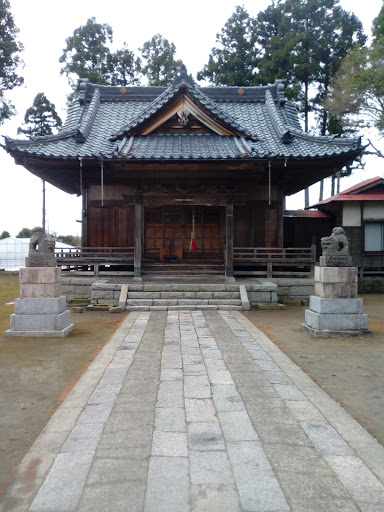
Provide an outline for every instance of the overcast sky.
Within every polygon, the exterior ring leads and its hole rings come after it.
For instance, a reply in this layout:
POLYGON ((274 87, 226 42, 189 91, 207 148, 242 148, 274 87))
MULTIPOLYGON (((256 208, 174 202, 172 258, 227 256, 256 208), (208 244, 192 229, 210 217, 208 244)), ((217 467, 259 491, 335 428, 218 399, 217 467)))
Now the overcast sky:
MULTIPOLYGON (((60 75, 59 59, 65 46, 65 40, 78 27, 85 24, 88 18, 94 16, 98 22, 112 25, 114 36, 113 49, 119 49, 125 41, 133 52, 158 32, 176 44, 178 58, 182 59, 193 76, 207 63, 209 54, 215 43, 216 36, 235 9, 236 5, 243 5, 252 17, 270 4, 270 0, 237 1, 233 0, 197 0, 187 3, 176 0, 143 0, 139 2, 116 0, 103 1, 97 0, 10 0, 12 14, 20 31, 19 38, 25 48, 23 55, 25 68, 19 72, 25 79, 24 86, 15 90, 8 96, 16 107, 19 115, 1 126, 0 134, 17 138, 17 129, 22 123, 25 112, 32 104, 37 93, 44 92, 50 101, 54 103, 60 116, 65 119, 65 100, 69 90, 67 79, 60 75)), ((32 228, 42 223, 42 181, 20 166, 16 166, 6 152, 0 149, 1 194, 0 209, 0 233, 6 229, 13 237, 24 227, 32 228)), ((46 196, 47 223, 50 231, 60 234, 81 234, 81 225, 75 221, 81 218, 80 199, 58 190, 48 184, 46 196)), ((362 21, 366 34, 370 35, 372 22, 382 6, 382 0, 341 0, 342 8, 355 13, 362 21)), ((342 190, 365 179, 379 175, 384 177, 384 163, 378 159, 369 158, 365 171, 355 172, 353 176, 342 180, 342 190)), ((287 199, 287 207, 291 209, 302 208, 304 196, 302 192, 287 199)), ((310 202, 318 201, 318 185, 310 188, 310 202)), ((325 196, 330 195, 330 180, 326 181, 325 196)), ((384 151, 384 143, 375 139, 376 144, 384 151)))

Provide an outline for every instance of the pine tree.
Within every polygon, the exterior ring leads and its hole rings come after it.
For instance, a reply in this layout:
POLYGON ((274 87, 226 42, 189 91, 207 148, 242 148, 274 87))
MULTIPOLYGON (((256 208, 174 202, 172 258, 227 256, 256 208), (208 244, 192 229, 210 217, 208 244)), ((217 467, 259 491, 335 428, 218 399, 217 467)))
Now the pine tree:
POLYGON ((178 71, 183 64, 182 60, 176 60, 176 48, 174 43, 170 42, 161 35, 157 34, 152 37, 152 39, 144 43, 142 48, 138 49, 141 51, 142 59, 144 62, 141 66, 141 73, 148 78, 148 85, 153 86, 166 86, 170 84, 178 71))
POLYGON ((54 129, 57 129, 62 126, 62 122, 55 109, 55 105, 50 102, 43 93, 37 94, 31 107, 27 109, 24 119, 24 124, 25 128, 18 128, 18 133, 22 133, 28 135, 30 138, 40 136, 51 135, 54 129))
POLYGON ((10 11, 10 4, 8 0, 0 0, 0 125, 7 119, 14 115, 15 111, 14 107, 10 101, 6 99, 5 93, 23 84, 23 78, 18 75, 17 68, 22 62, 20 57, 20 53, 23 49, 22 44, 17 41, 18 29, 15 25, 13 17, 10 11))

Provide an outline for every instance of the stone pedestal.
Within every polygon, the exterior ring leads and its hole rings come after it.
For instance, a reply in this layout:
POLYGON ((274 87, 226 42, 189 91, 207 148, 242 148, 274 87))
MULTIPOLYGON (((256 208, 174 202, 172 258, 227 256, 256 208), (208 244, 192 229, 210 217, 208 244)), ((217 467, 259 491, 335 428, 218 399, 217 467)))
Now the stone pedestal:
POLYGON ((309 308, 305 312, 305 322, 301 325, 315 337, 332 337, 368 334, 368 316, 363 313, 363 299, 357 298, 358 288, 358 272, 356 267, 315 267, 315 295, 310 296, 309 301, 309 308))
POLYGON ((10 329, 4 333, 6 337, 64 337, 72 330, 75 325, 71 323, 70 312, 66 310, 66 297, 61 295, 61 269, 56 267, 30 267, 20 269, 20 298, 15 299, 15 314, 11 315, 10 320, 10 329))

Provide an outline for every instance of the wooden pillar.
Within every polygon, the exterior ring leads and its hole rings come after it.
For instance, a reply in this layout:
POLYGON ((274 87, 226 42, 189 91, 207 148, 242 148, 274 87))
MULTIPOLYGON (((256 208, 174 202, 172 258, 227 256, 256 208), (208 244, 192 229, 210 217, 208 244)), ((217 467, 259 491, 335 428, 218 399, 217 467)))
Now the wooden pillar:
POLYGON ((143 206, 140 202, 135 205, 135 218, 134 241, 134 278, 138 278, 141 279, 142 275, 142 214, 143 206))
POLYGON ((279 194, 278 204, 277 211, 277 246, 281 248, 284 247, 284 197, 280 192, 279 194))
POLYGON ((233 203, 228 203, 226 206, 226 252, 225 256, 226 264, 226 277, 234 277, 233 260, 233 203))

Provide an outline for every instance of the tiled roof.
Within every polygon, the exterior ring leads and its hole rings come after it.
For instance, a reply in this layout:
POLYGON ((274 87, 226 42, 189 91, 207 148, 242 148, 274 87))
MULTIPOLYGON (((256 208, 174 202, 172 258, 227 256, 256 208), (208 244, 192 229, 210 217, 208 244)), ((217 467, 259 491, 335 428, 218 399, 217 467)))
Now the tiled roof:
POLYGON ((317 137, 302 132, 294 105, 285 99, 283 82, 279 81, 272 85, 260 87, 198 87, 187 74, 182 72, 169 87, 112 87, 90 84, 86 81, 80 82, 80 99, 69 107, 67 119, 61 131, 56 135, 24 140, 6 138, 6 150, 12 154, 22 154, 44 158, 95 158, 101 156, 105 159, 261 159, 283 158, 288 159, 311 159, 333 157, 341 155, 354 157, 362 148, 360 138, 317 137), (215 134, 207 128, 207 132, 160 132, 161 127, 147 135, 140 135, 140 126, 147 123, 171 101, 181 94, 188 94, 196 104, 217 122, 222 124, 232 136, 215 134))
POLYGON ((384 200, 384 178, 378 177, 374 177, 359 183, 343 191, 317 203, 306 208, 316 208, 319 206, 324 205, 336 201, 365 201, 369 200, 376 201, 380 201, 384 200), (380 185, 379 189, 373 189, 380 185))

